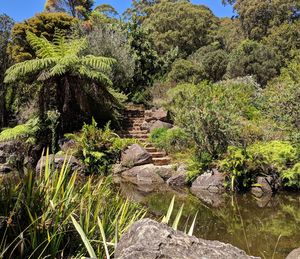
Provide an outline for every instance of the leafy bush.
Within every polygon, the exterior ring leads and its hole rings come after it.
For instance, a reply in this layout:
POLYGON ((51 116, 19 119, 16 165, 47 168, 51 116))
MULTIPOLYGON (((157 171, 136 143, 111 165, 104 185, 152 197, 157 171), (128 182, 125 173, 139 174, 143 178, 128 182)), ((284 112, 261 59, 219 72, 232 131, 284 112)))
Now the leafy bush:
POLYGON ((282 172, 281 176, 283 184, 283 186, 294 189, 300 189, 300 163, 296 163, 293 167, 283 172, 282 172))
POLYGON ((71 221, 72 215, 78 222, 90 240, 94 240, 92 245, 97 254, 97 258, 105 258, 104 245, 100 237, 100 230, 97 226, 98 218, 102 225, 107 242, 111 244, 108 251, 111 255, 114 251, 114 246, 122 233, 135 221, 145 216, 145 210, 138 206, 120 197, 111 187, 111 178, 107 179, 91 177, 82 182, 79 178, 77 173, 69 174, 67 158, 60 172, 51 170, 50 156, 46 156, 45 170, 37 174, 30 172, 21 179, 12 179, 2 180, 0 186, 0 258, 37 258, 42 257, 59 258, 62 254, 66 257, 74 257, 78 258, 88 255, 71 221))
POLYGON ((85 124, 79 134, 66 134, 66 137, 72 139, 76 142, 76 146, 75 155, 80 158, 90 173, 94 173, 98 172, 102 174, 108 173, 112 164, 116 162, 119 158, 122 150, 131 144, 135 143, 137 141, 133 139, 122 139, 109 128, 109 124, 106 125, 104 129, 97 128, 97 122, 93 119, 91 125, 85 124))
POLYGON ((150 136, 150 141, 157 147, 165 150, 168 152, 174 152, 183 150, 189 147, 190 145, 191 144, 187 134, 180 128, 174 128, 170 129, 162 128, 154 129, 150 136))
POLYGON ((284 181, 286 186, 293 186, 295 183, 294 179, 297 178, 298 171, 298 167, 289 168, 297 161, 297 150, 289 142, 279 141, 272 141, 268 142, 260 142, 250 145, 248 148, 244 149, 236 147, 230 147, 227 152, 223 160, 218 161, 220 169, 228 174, 228 178, 231 184, 232 191, 236 186, 239 190, 248 188, 255 182, 257 175, 279 175, 284 181))
POLYGON ((240 122, 244 121, 251 122, 247 116, 249 109, 255 105, 255 87, 251 85, 242 83, 214 84, 204 82, 198 85, 190 84, 185 84, 179 85, 169 91, 166 106, 173 117, 175 123, 186 132, 195 145, 198 157, 206 157, 216 158, 227 150, 227 146, 231 143, 242 144, 243 139, 241 137, 245 126, 240 122))
POLYGON ((178 59, 172 65, 171 71, 168 74, 167 79, 169 82, 180 83, 198 83, 206 78, 205 73, 201 66, 190 60, 178 59))

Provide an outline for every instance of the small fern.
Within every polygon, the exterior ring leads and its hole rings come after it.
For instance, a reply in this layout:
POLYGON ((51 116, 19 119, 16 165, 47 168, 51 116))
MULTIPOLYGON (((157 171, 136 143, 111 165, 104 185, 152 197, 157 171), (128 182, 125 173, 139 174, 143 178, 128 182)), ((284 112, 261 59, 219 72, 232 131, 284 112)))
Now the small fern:
POLYGON ((28 143, 35 143, 35 136, 37 132, 40 128, 39 126, 39 122, 38 118, 33 118, 26 123, 24 124, 18 125, 12 128, 7 128, 3 130, 0 134, 0 142, 19 139, 23 139, 28 143))

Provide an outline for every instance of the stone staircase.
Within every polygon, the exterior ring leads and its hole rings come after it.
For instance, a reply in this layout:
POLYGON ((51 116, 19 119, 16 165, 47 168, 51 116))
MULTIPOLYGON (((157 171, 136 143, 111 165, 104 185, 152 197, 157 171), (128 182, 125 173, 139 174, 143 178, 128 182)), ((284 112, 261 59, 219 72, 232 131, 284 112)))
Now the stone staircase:
POLYGON ((118 133, 119 136, 123 138, 135 138, 140 142, 144 144, 146 150, 151 154, 153 163, 155 165, 169 165, 171 161, 170 157, 168 157, 165 151, 159 150, 152 144, 148 140, 150 135, 147 130, 142 129, 142 125, 144 121, 145 113, 145 109, 143 105, 137 105, 131 104, 126 106, 126 109, 124 115, 124 119, 123 128, 118 133))

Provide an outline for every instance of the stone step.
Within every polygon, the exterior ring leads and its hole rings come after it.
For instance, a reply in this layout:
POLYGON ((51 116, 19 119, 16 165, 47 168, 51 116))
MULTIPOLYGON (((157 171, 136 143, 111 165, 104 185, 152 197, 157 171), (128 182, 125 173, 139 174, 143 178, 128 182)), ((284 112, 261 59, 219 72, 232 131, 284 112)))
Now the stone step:
POLYGON ((159 151, 157 152, 150 152, 148 151, 152 157, 153 158, 162 158, 166 156, 166 153, 164 152, 159 151))
POLYGON ((116 133, 123 134, 148 134, 148 131, 147 130, 135 129, 133 130, 121 130, 118 132, 116 133))
POLYGON ((171 162, 171 158, 166 156, 165 157, 159 158, 153 158, 152 161, 153 159, 153 164, 156 165, 160 165, 158 166, 163 165, 169 165, 171 162))
POLYGON ((148 146, 148 144, 145 148, 147 152, 151 153, 152 152, 158 152, 157 148, 156 148, 152 146, 148 146))

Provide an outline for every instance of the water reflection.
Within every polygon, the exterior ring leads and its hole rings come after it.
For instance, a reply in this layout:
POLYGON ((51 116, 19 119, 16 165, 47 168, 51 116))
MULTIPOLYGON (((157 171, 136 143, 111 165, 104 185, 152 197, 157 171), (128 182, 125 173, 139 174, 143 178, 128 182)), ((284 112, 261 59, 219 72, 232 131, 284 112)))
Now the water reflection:
POLYGON ((126 196, 147 206, 152 214, 157 218, 166 213, 170 201, 175 194, 176 198, 176 211, 184 202, 185 206, 181 224, 182 229, 190 217, 190 222, 198 210, 198 215, 196 228, 194 233, 197 237, 212 240, 217 240, 234 245, 244 250, 251 255, 259 256, 263 258, 270 258, 281 259, 286 257, 289 252, 296 248, 300 247, 300 194, 282 193, 274 197, 270 196, 264 196, 260 198, 256 198, 250 194, 231 196, 225 194, 218 198, 218 207, 215 203, 210 203, 210 199, 200 199, 193 195, 187 190, 172 190, 165 185, 151 186, 138 186, 131 184, 119 182, 121 192, 126 196))

